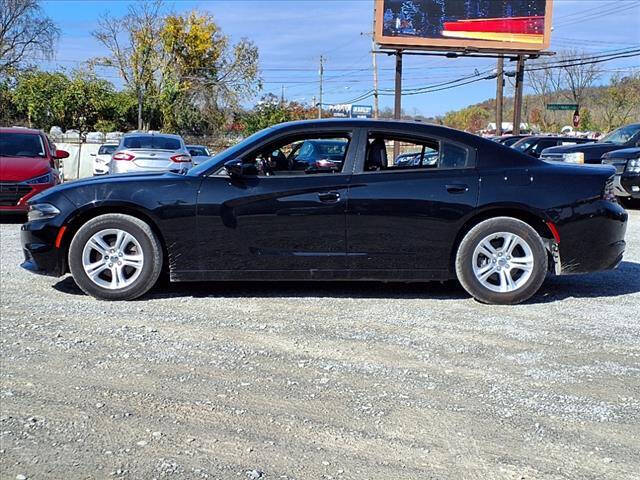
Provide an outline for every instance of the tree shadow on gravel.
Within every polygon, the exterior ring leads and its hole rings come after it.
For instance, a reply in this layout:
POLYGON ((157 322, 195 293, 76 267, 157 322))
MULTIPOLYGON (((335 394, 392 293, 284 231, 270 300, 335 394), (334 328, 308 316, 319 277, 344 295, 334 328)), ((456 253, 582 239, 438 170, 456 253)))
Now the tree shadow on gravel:
MULTIPOLYGON (((334 281, 322 282, 318 281, 294 282, 234 282, 201 282, 175 283, 168 285, 158 285, 139 300, 189 297, 196 298, 268 298, 291 297, 305 298, 309 297, 397 299, 424 299, 459 300, 470 298, 457 281, 404 283, 400 282, 346 282, 334 281)), ((584 275, 572 275, 548 278, 540 290, 527 304, 538 304, 554 302, 569 298, 582 298, 615 297, 640 292, 640 264, 633 262, 623 262, 616 270, 584 275)), ((84 295, 70 275, 52 286, 58 291, 74 295, 84 295)))

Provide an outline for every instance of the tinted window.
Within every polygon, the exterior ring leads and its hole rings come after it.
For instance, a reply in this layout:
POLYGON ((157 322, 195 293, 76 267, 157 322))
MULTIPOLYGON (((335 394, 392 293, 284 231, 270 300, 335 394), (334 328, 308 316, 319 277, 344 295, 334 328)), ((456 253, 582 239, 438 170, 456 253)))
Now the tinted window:
POLYGON ((99 148, 98 154, 101 155, 110 155, 114 152, 117 147, 116 145, 104 145, 99 148))
POLYGON ((0 135, 0 156, 13 156, 36 157, 45 157, 44 147, 40 136, 36 134, 18 133, 4 133, 0 135))
POLYGON ((178 150, 181 148, 181 144, 178 139, 171 137, 152 135, 146 136, 128 136, 123 139, 123 147, 130 149, 151 149, 174 150, 178 150))
POLYGON ((373 133, 369 135, 364 171, 393 170, 419 168, 437 168, 439 153, 439 142, 435 140, 411 139, 384 133, 373 133))
POLYGON ((465 149, 451 144, 445 143, 442 148, 442 153, 441 157, 440 168, 446 169, 461 168, 470 168, 468 151, 465 149))

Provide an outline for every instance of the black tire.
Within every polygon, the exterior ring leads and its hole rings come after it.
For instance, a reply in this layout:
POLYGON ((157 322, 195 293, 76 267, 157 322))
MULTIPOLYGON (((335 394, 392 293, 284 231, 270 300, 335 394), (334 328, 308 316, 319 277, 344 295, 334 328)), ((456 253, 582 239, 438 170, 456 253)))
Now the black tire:
POLYGON ((548 257, 540 236, 531 226, 520 220, 510 217, 496 217, 482 222, 472 228, 464 237, 457 250, 455 267, 457 276, 464 289, 478 301, 489 304, 498 304, 511 305, 523 302, 530 298, 538 291, 545 279, 548 267, 548 257), (533 265, 530 276, 526 281, 522 278, 523 284, 514 290, 506 292, 496 292, 482 284, 474 272, 473 266, 475 249, 487 237, 500 232, 512 233, 520 237, 530 248, 533 258, 533 265))
POLYGON ((140 297, 155 285, 162 270, 163 260, 162 248, 158 239, 148 224, 138 218, 123 214, 106 214, 95 217, 84 224, 75 234, 70 244, 68 260, 71 273, 78 286, 87 294, 102 300, 130 300, 140 297), (130 285, 116 289, 110 289, 102 287, 89 278, 83 266, 83 251, 86 244, 93 235, 105 229, 117 229, 125 231, 134 237, 140 245, 144 259, 142 267, 138 276, 130 285))

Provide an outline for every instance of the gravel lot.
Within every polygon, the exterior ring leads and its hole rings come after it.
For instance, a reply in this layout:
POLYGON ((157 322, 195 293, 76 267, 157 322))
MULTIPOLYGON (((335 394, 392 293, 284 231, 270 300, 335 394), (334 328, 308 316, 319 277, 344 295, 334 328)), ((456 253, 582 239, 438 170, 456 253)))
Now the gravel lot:
POLYGON ((640 457, 640 211, 631 211, 626 259, 616 272, 549 279, 534 300, 517 307, 492 307, 475 303, 457 285, 423 284, 181 284, 157 290, 136 302, 105 303, 83 295, 70 277, 59 279, 35 276, 20 270, 21 253, 17 223, 0 225, 1 296, 0 479, 174 478, 267 479, 639 479, 640 457))

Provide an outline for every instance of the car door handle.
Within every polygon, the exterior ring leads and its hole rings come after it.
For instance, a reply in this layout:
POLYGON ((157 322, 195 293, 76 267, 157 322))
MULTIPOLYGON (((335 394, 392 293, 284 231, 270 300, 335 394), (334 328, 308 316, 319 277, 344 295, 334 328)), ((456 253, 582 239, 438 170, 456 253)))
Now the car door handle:
POLYGON ((337 192, 322 192, 324 193, 319 193, 318 196, 319 200, 324 203, 337 203, 340 199, 340 194, 337 192))
POLYGON ((467 192, 469 189, 468 185, 464 184, 449 184, 445 186, 447 191, 448 192, 452 194, 459 194, 467 192))

